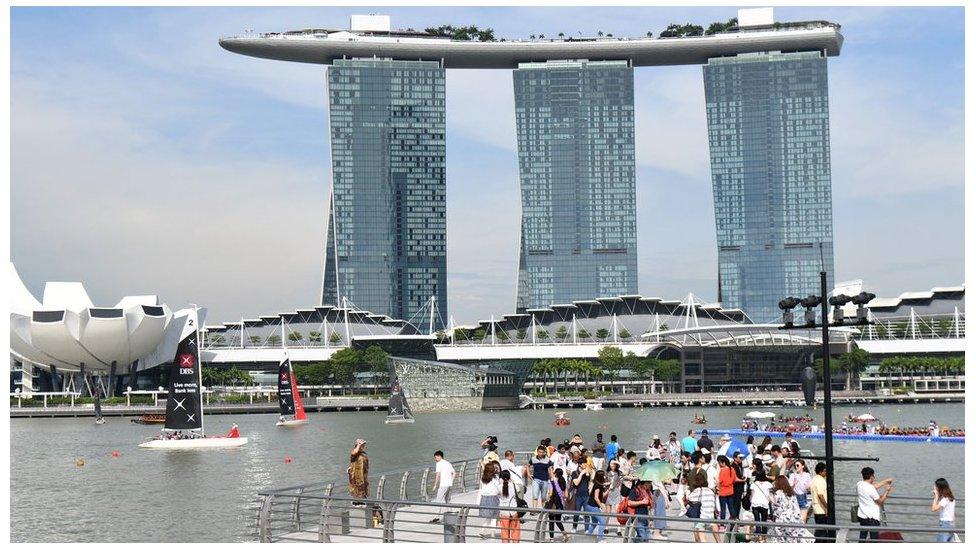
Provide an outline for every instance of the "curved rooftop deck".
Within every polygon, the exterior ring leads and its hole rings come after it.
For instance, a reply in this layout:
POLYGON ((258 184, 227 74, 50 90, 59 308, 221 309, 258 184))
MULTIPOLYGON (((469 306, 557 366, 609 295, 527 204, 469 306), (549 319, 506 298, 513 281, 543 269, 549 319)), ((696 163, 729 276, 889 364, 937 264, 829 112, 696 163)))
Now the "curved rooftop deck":
POLYGON ((520 63, 575 59, 604 60, 628 60, 635 66, 705 64, 711 58, 766 51, 824 51, 829 56, 839 55, 843 40, 838 25, 818 24, 804 27, 773 28, 720 33, 707 36, 671 38, 616 38, 479 42, 458 40, 428 36, 358 33, 347 31, 316 31, 237 36, 220 39, 219 45, 228 51, 254 57, 307 63, 330 64, 336 59, 371 57, 411 60, 442 61, 444 68, 516 68, 520 63))

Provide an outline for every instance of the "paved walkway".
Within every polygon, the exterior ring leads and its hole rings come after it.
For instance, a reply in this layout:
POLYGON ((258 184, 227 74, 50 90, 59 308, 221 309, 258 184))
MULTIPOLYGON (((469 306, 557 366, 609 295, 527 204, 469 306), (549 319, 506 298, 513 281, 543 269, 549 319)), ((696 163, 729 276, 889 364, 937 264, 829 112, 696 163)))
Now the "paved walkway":
MULTIPOLYGON (((445 526, 440 523, 429 523, 435 508, 427 506, 409 506, 398 509, 396 513, 394 538, 395 542, 412 542, 445 543, 445 526)), ((349 535, 331 534, 330 538, 333 543, 374 543, 383 541, 383 527, 365 528, 360 521, 359 526, 350 523, 349 535)), ((483 538, 479 536, 484 520, 476 516, 477 510, 473 510, 468 521, 466 543, 501 543, 497 527, 490 531, 493 537, 483 538)), ((670 522, 669 541, 684 542, 693 542, 693 536, 690 530, 691 523, 670 522)), ((318 528, 317 524, 304 531, 286 534, 276 538, 281 541, 304 542, 318 542, 318 528)), ((521 528, 521 542, 532 542, 539 515, 531 513, 524 517, 524 523, 521 528)), ((585 535, 582 528, 575 533, 571 533, 571 520, 564 520, 564 525, 570 534, 569 542, 596 542, 595 535, 585 535)), ((477 505, 479 497, 476 491, 451 496, 451 503, 477 505)), ((623 537, 616 535, 616 531, 622 533, 624 528, 611 519, 615 524, 608 524, 608 532, 605 538, 606 542, 623 542, 623 537)), ((564 542, 560 532, 556 527, 554 542, 564 542)), ((678 511, 671 510, 667 515, 676 516, 678 511)))

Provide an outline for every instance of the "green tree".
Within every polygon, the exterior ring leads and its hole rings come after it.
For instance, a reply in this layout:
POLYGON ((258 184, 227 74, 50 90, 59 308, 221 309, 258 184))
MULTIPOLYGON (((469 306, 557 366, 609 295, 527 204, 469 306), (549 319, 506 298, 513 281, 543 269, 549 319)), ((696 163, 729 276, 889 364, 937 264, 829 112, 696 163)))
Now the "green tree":
POLYGON ((309 341, 313 343, 318 343, 322 341, 322 333, 317 331, 310 331, 308 335, 309 335, 309 341))
POLYGON ((618 337, 621 339, 626 340, 630 338, 632 334, 625 328, 621 329, 618 333, 618 337))
POLYGON ((380 382, 385 381, 389 381, 389 354, 378 345, 371 345, 361 354, 361 360, 370 367, 370 371, 374 374, 379 374, 373 378, 375 379, 379 378, 380 382))
POLYGON ((485 328, 477 328, 471 335, 471 339, 474 341, 480 342, 484 341, 486 334, 485 328))
POLYGON ((303 335, 300 333, 296 331, 291 331, 288 335, 288 340, 291 342, 295 343, 299 342, 303 340, 303 335))
POLYGON ((201 373, 203 384, 208 387, 219 385, 222 379, 222 372, 219 368, 205 366, 202 369, 201 373))
POLYGON ((336 332, 332 332, 329 337, 329 340, 330 344, 337 345, 341 343, 342 339, 340 335, 336 332))
POLYGON ((854 379, 864 372, 870 362, 870 353, 864 350, 859 348, 843 354, 838 357, 838 362, 840 366, 840 370, 845 373, 846 379, 846 389, 851 390, 854 379))
POLYGON ((325 385, 329 383, 330 371, 330 366, 328 362, 317 362, 313 363, 295 365, 294 368, 296 379, 299 385, 325 385))
POLYGON ((556 336, 559 340, 564 341, 568 337, 569 333, 568 328, 564 325, 558 328, 556 332, 556 336))
POLYGON ((520 341, 524 340, 527 336, 527 333, 525 329, 519 329, 516 334, 516 339, 520 341))
POLYGON ((260 336, 252 335, 253 336, 249 336, 248 340, 252 345, 256 346, 260 344, 261 340, 260 336))
POLYGON ((272 335, 268 337, 268 344, 272 346, 276 346, 280 345, 282 340, 280 336, 276 334, 272 334, 272 335))
POLYGON ((541 329, 539 330, 538 330, 536 335, 538 339, 543 340, 547 340, 549 337, 549 333, 547 330, 541 329))
POLYGON ((669 382, 677 381, 681 378, 682 368, 681 361, 672 359, 666 360, 657 359, 655 363, 654 368, 654 379, 669 382))
POLYGON ((352 381, 356 366, 362 362, 360 355, 354 348, 343 348, 332 355, 329 360, 332 380, 335 384, 344 385, 352 381))
POLYGON ((511 338, 510 337, 507 331, 503 330, 496 330, 496 339, 499 340, 503 341, 507 341, 511 338))
POLYGON ((624 363, 625 359, 622 351, 619 347, 611 346, 603 346, 598 351, 598 362, 602 369, 601 371, 606 373, 611 379, 616 376, 624 363))
POLYGON ((605 340, 609 337, 610 333, 610 331, 604 328, 600 328, 602 329, 598 329, 596 333, 596 337, 600 340, 605 340))
POLYGON ((586 329, 580 329, 577 333, 578 340, 579 339, 584 339, 582 340, 588 339, 592 336, 591 335, 586 329))

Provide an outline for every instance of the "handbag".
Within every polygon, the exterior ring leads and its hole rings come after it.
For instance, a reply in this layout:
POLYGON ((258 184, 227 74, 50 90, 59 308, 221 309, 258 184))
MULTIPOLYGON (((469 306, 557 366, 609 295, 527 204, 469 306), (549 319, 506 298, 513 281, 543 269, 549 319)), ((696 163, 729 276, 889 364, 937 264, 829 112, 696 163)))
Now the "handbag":
POLYGON ((856 504, 851 507, 850 512, 850 519, 852 523, 859 523, 858 511, 859 507, 859 506, 856 504))
POLYGON ((695 503, 689 503, 685 516, 689 518, 695 518, 693 519, 701 518, 701 502, 695 503))
POLYGON ((746 510, 751 510, 751 481, 746 483, 741 500, 741 507, 746 510))
MULTIPOLYGON (((618 515, 633 515, 637 512, 629 506, 628 503, 629 500, 623 499, 618 504, 615 511, 618 515)), ((629 518, 622 516, 618 516, 617 520, 620 525, 625 525, 629 518)))
POLYGON ((516 495, 515 502, 517 508, 526 509, 526 511, 520 511, 517 513, 519 518, 523 518, 526 513, 528 508, 528 503, 522 498, 516 495))

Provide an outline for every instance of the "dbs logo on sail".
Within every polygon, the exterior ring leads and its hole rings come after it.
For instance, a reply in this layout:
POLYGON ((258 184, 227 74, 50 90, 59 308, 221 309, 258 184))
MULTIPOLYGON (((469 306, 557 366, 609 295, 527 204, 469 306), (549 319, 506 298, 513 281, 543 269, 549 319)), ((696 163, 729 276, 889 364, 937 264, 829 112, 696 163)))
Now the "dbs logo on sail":
POLYGON ((193 374, 193 367, 195 363, 195 358, 193 354, 187 353, 179 355, 178 359, 180 368, 180 373, 183 375, 193 374))

